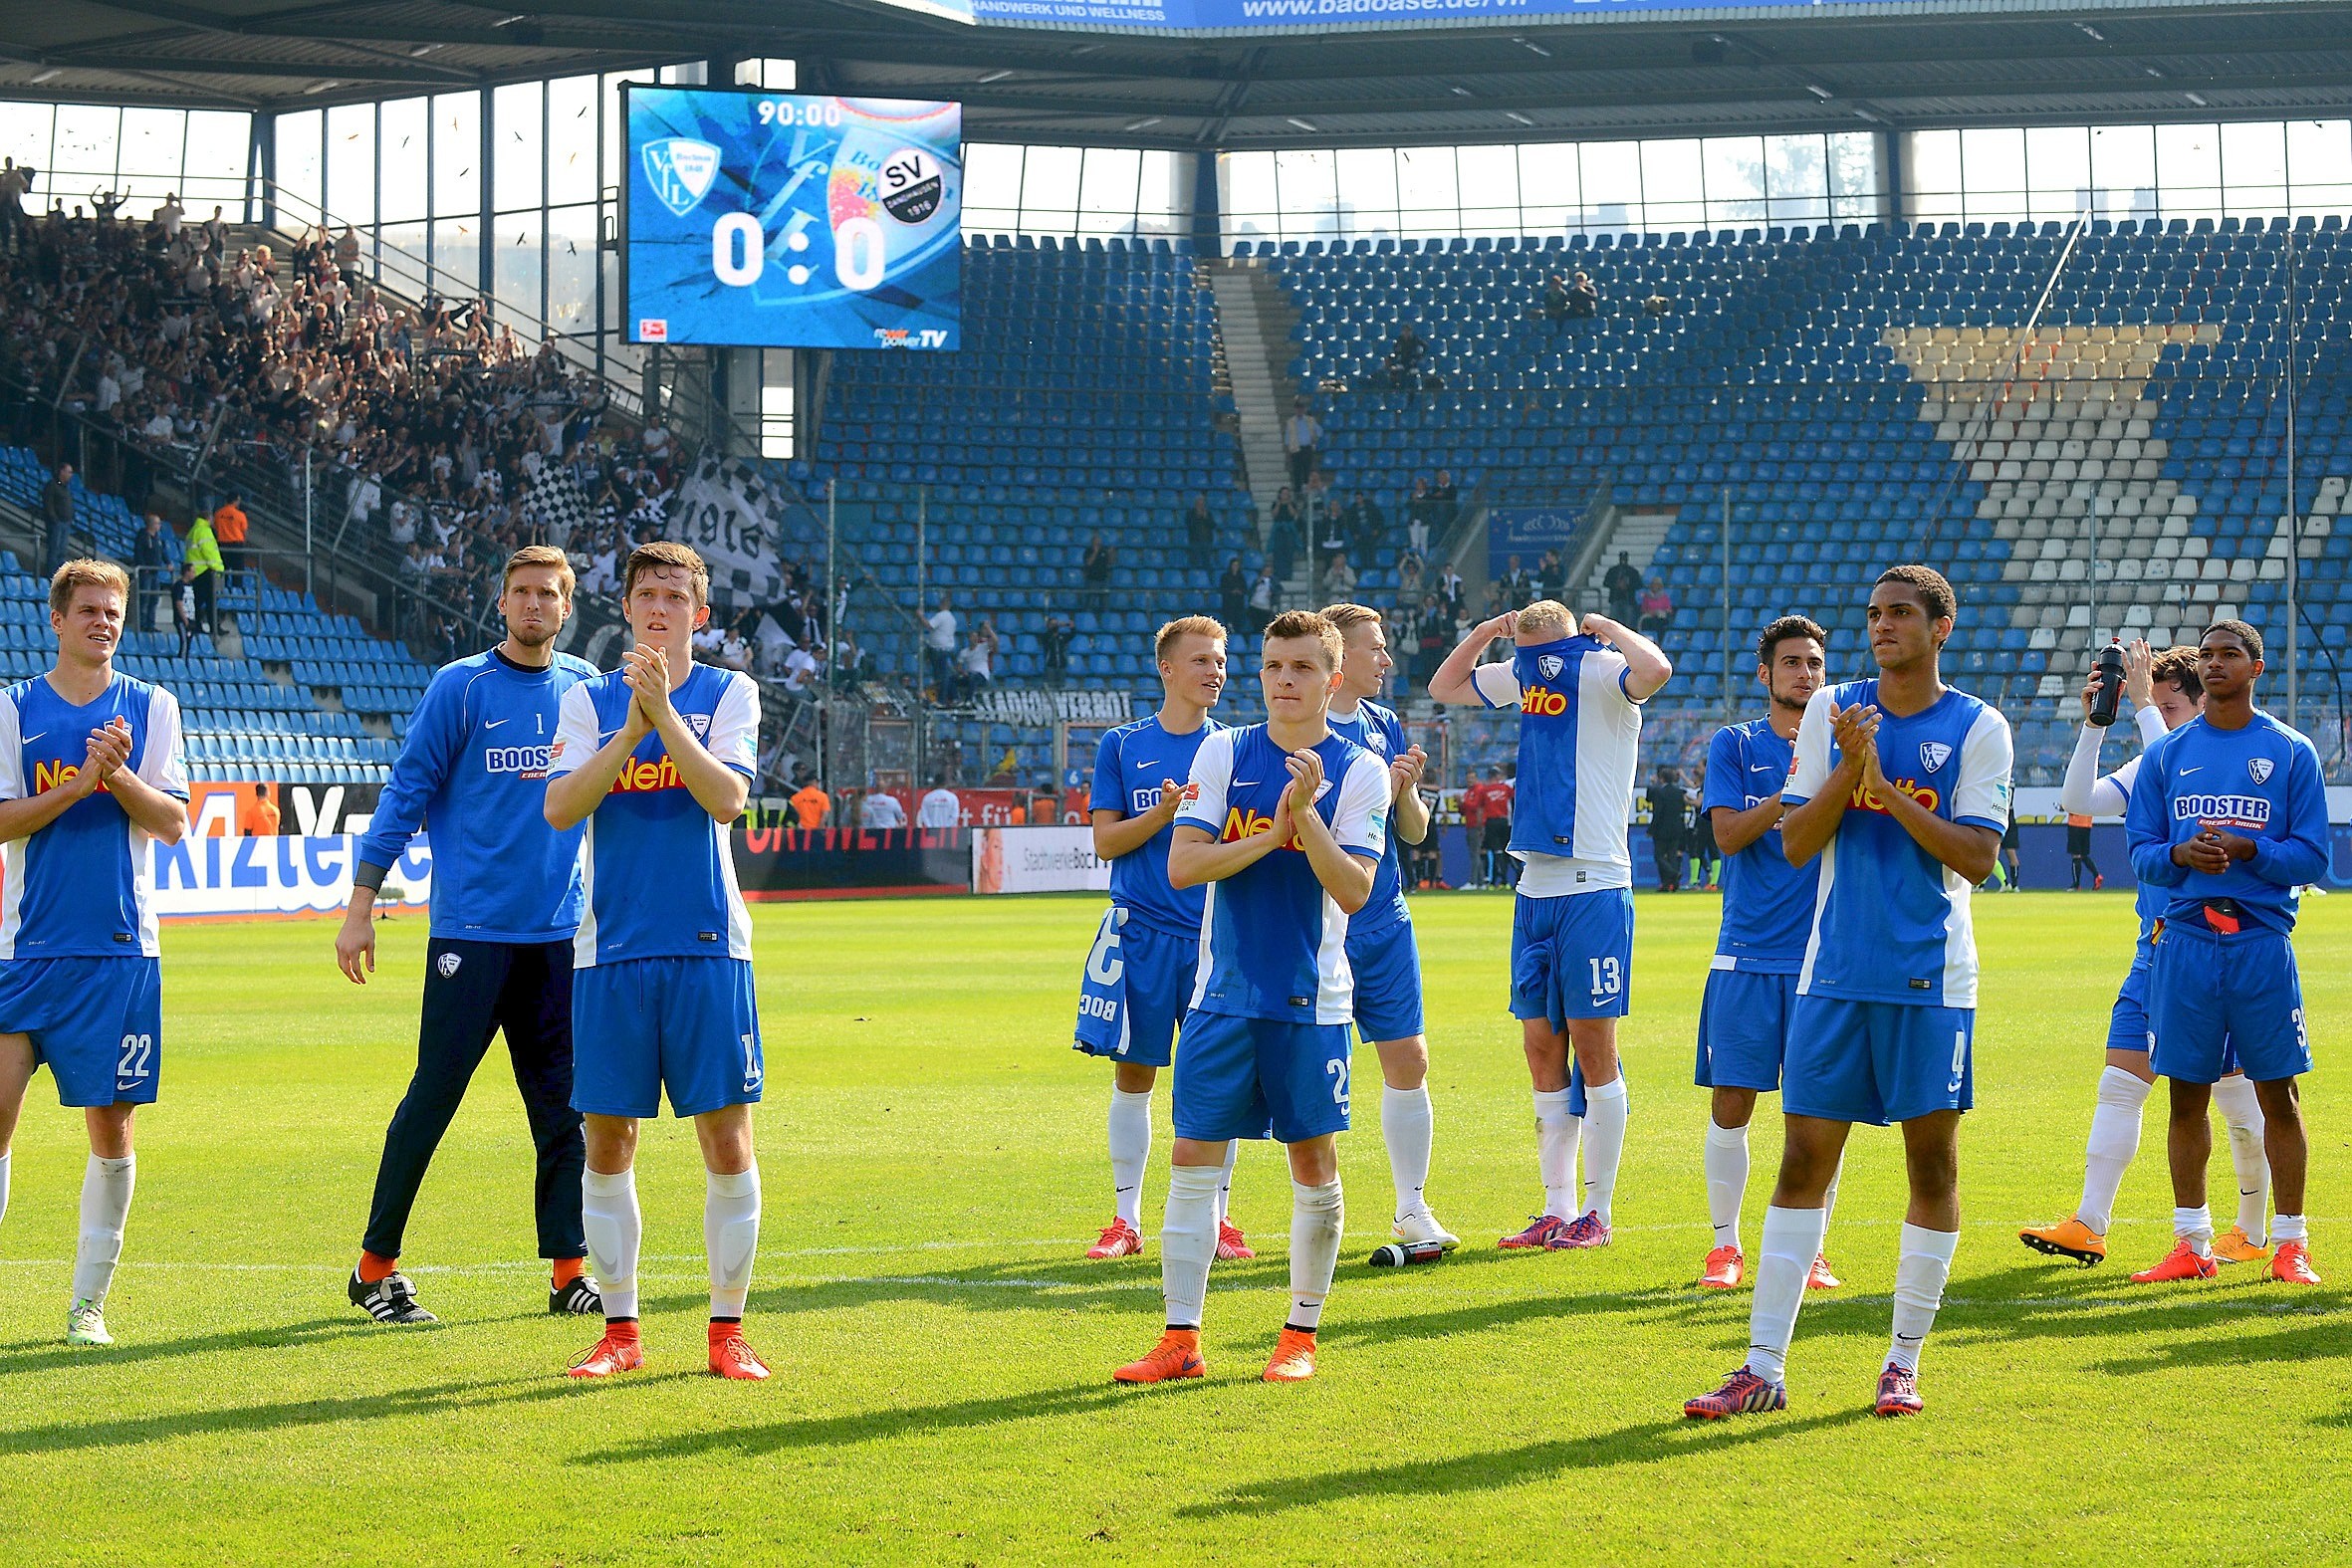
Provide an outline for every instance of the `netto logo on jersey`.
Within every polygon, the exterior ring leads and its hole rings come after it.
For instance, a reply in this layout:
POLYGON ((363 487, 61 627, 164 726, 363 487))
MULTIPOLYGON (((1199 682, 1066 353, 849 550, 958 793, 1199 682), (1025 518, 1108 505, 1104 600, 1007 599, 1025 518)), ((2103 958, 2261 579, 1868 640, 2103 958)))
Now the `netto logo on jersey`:
POLYGON ((632 759, 624 764, 611 788, 611 792, 639 792, 683 787, 683 783, 670 756, 666 752, 656 761, 640 761, 632 759))
MULTIPOLYGON (((36 765, 33 793, 39 794, 78 778, 81 768, 77 765, 52 762, 41 762, 36 765)), ((102 792, 112 792, 108 784, 103 779, 97 787, 102 792)))
POLYGON ((2271 817, 2271 802, 2262 796, 2225 793, 2185 794, 2175 799, 2173 808, 2176 820, 2199 820, 2217 824, 2258 829, 2267 825, 2271 817))
POLYGON ((1521 707, 1522 715, 1563 716, 1569 708, 1569 698, 1564 694, 1539 685, 1526 688, 1523 692, 1521 707))
MULTIPOLYGON (((1230 843, 1273 831, 1276 823, 1272 817, 1252 809, 1248 810, 1230 806, 1221 841, 1230 843)), ((1303 853, 1303 847, 1294 835, 1290 841, 1278 847, 1303 853)))
MULTIPOLYGON (((1913 799, 1932 812, 1940 806, 1940 793, 1932 787, 1920 784, 1913 779, 1888 780, 1889 787, 1913 799)), ((1849 807, 1884 814, 1891 814, 1884 799, 1861 783, 1856 783, 1849 799, 1849 807)))
POLYGON ((486 748, 484 755, 484 770, 492 775, 515 774, 527 781, 547 779, 555 754, 555 748, 549 744, 486 748))

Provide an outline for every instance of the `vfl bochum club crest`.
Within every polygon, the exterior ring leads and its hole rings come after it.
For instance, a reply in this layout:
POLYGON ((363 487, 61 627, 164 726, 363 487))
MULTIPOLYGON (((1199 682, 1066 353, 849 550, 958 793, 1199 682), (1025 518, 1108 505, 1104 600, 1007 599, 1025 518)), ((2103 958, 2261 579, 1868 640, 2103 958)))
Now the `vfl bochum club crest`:
POLYGON ((2252 758, 2247 761, 2248 774, 2253 784, 2259 785, 2265 783, 2272 774, 2273 764, 2272 760, 2267 758, 2252 758))
POLYGON ((1932 773, 1941 769, 1952 755, 1952 748, 1947 744, 1939 742, 1927 742, 1921 744, 1920 755, 1923 772, 1932 773))
POLYGON ((1539 673, 1543 679, 1548 681, 1557 679, 1564 668, 1564 660, 1557 654, 1540 655, 1536 662, 1539 673))
POLYGON ((720 149, 713 144, 685 137, 668 137, 646 142, 641 150, 646 177, 658 199, 676 216, 683 217, 698 204, 712 184, 719 166, 720 149))
POLYGON ((461 955, 451 952, 445 952, 438 958, 437 965, 440 976, 445 979, 453 978, 461 966, 462 960, 461 955))

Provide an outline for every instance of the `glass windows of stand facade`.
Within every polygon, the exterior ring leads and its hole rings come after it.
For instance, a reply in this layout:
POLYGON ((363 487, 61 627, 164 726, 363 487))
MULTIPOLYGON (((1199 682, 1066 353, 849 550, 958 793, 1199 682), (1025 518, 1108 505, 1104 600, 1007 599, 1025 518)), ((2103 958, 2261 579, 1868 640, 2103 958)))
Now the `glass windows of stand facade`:
POLYGON ((2312 120, 1974 129, 1912 132, 1908 137, 1907 205, 1917 221, 2068 221, 2081 211, 2103 219, 2259 218, 2352 211, 2352 120, 2312 120))
POLYGON ((0 101, 0 154, 40 172, 26 206, 29 211, 47 211, 54 202, 92 214, 99 199, 110 192, 122 198, 121 216, 145 220, 170 194, 177 194, 191 222, 203 221, 217 204, 228 221, 241 221, 253 117, 243 112, 0 101))

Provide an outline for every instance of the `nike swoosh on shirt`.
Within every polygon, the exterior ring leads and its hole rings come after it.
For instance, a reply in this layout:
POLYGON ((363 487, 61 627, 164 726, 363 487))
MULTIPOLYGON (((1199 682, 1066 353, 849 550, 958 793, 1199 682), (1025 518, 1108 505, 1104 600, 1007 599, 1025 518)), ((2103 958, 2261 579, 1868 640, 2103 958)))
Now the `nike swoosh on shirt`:
POLYGON ((483 727, 486 729, 496 728, 508 722, 507 718, 493 721, 486 721, 483 727))
POLYGON ((1231 786, 1235 788, 1250 787, 1263 782, 1254 780, 1247 781, 1239 780, 1232 780, 1231 786))
POLYGON ((2184 768, 2179 771, 2181 777, 2185 777, 2196 772, 2201 771, 2203 765, 2199 765, 2198 767, 2184 768))
POLYGON ((31 736, 22 738, 20 744, 28 746, 44 738, 47 732, 43 731, 31 736))

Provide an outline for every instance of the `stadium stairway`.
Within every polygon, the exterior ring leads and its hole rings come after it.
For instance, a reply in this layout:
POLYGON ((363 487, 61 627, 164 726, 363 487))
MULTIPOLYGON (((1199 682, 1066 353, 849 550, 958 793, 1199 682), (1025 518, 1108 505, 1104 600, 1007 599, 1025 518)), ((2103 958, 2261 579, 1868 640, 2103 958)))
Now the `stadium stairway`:
MULTIPOLYGON (((238 576, 218 600, 227 630, 217 639, 198 635, 182 659, 176 634, 147 625, 126 630, 116 663, 123 673, 171 688, 182 704, 190 778, 198 783, 246 781, 317 784, 359 784, 384 783, 412 710, 432 672, 400 647, 368 636, 353 617, 326 612, 312 599, 249 573, 238 576)), ((46 583, 7 550, 0 553, 0 682, 35 678, 51 667, 57 644, 48 623, 46 583)), ((138 524, 120 497, 90 491, 75 479, 76 531, 110 559, 127 562, 138 524)), ((50 472, 29 448, 0 447, 0 499, 31 515, 50 472)), ((168 552, 176 562, 181 543, 167 531, 168 552)))
POLYGON ((1219 259, 1202 263, 1201 271, 1214 295, 1222 343, 1239 419, 1245 476, 1262 522, 1269 516, 1282 487, 1291 481, 1283 427, 1301 385, 1287 369, 1295 352, 1291 338, 1297 317, 1294 307, 1262 267, 1243 259, 1219 259))

